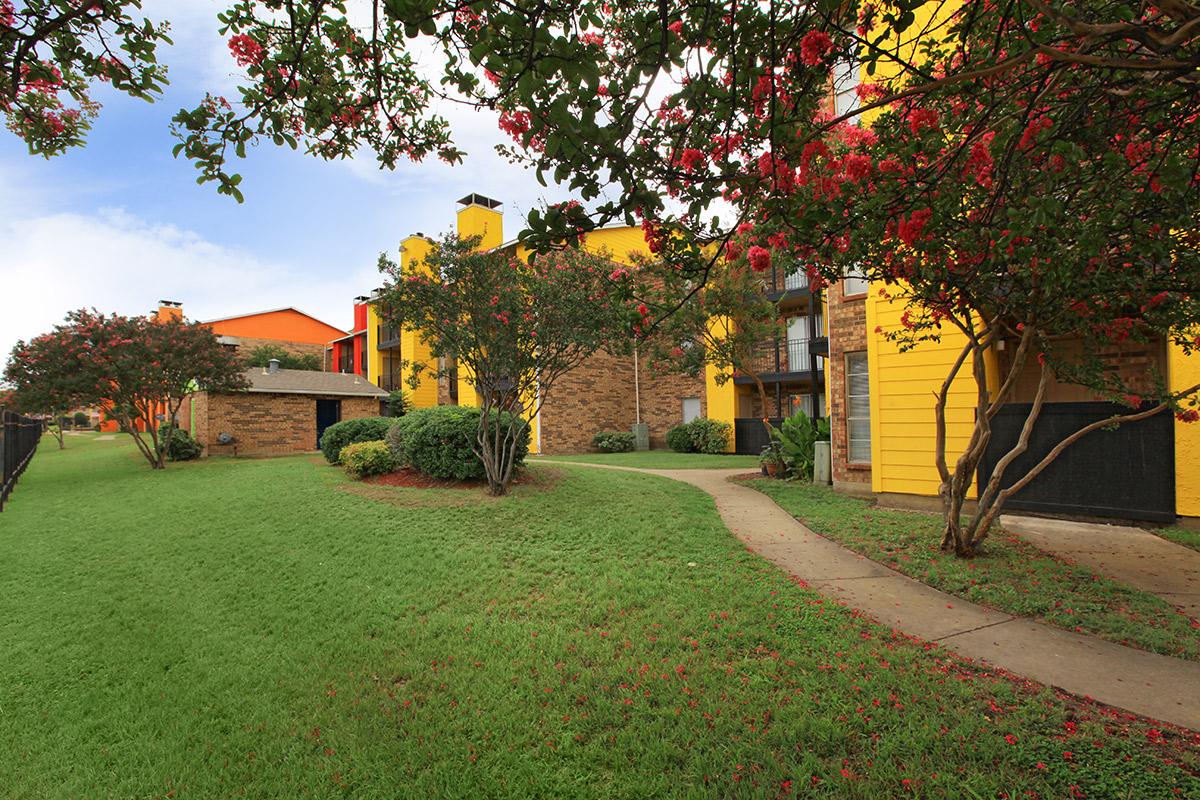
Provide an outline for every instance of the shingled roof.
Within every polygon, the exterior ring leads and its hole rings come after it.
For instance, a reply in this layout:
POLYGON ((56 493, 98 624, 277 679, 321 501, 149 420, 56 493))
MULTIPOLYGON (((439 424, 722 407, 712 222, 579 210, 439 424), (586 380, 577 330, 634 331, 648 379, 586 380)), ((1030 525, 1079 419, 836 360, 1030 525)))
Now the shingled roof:
POLYGON ((358 375, 318 371, 281 369, 271 372, 261 366, 246 370, 245 375, 250 385, 249 392, 381 397, 387 397, 388 393, 358 375))

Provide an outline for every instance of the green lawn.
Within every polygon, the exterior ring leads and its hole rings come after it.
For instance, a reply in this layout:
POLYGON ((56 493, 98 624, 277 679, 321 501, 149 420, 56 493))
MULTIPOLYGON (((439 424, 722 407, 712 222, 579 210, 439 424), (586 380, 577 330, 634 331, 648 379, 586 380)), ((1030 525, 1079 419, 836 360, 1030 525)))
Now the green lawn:
POLYGON ((581 462, 650 469, 745 469, 749 471, 759 471, 758 456, 723 454, 679 453, 668 450, 654 450, 639 452, 617 453, 592 453, 565 455, 545 456, 548 460, 581 462))
POLYGON ((491 499, 476 490, 423 490, 355 485, 314 457, 249 460, 215 459, 151 472, 125 444, 89 440, 39 452, 0 520, 0 796, 19 798, 116 797, 386 798, 403 797, 739 797, 924 798, 1067 797, 1076 784, 1090 798, 1200 797, 1200 746, 1193 737, 998 676, 888 631, 818 596, 748 551, 722 527, 709 497, 681 483, 624 472, 542 466, 508 498, 491 499))
POLYGON ((1200 551, 1200 530, 1190 529, 1178 525, 1168 528, 1159 529, 1157 532, 1159 536, 1175 543, 1195 550, 1200 551))
POLYGON ((797 482, 757 479, 746 482, 769 496, 813 530, 857 552, 951 594, 1013 614, 1034 617, 1054 625, 1158 653, 1200 661, 1200 624, 1157 596, 1125 585, 1042 551, 1014 535, 997 528, 985 543, 984 554, 968 561, 940 552, 941 519, 938 515, 877 508, 864 500, 839 494, 828 488, 797 482))

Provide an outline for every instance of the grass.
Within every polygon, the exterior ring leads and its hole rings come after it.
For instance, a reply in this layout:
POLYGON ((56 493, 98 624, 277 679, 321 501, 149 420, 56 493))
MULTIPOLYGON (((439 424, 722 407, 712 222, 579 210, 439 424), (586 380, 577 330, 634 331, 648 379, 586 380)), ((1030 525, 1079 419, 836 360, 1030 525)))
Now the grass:
POLYGON ((682 483, 622 472, 541 466, 544 475, 497 500, 475 491, 360 487, 316 458, 214 459, 151 472, 123 442, 70 442, 65 452, 41 449, 0 519, 0 795, 15 798, 84 797, 738 797, 923 798, 1068 797, 1074 785, 1093 798, 1200 796, 1200 740, 989 672, 872 623, 806 589, 740 545, 721 525, 709 497, 682 483))
POLYGON ((1158 535, 1172 542, 1195 550, 1200 551, 1200 530, 1192 529, 1177 525, 1169 528, 1160 529, 1156 531, 1158 535))
POLYGON ((1162 599, 1041 551, 1013 534, 996 529, 985 544, 984 554, 968 561, 940 552, 941 518, 937 515, 876 508, 866 500, 841 495, 826 487, 757 478, 746 483, 771 497, 784 509, 822 535, 872 559, 948 593, 1012 614, 1032 617, 1051 624, 1153 652, 1200 661, 1200 623, 1162 599))
POLYGON ((756 472, 759 468, 758 457, 745 455, 688 453, 680 453, 668 450, 652 450, 638 452, 616 453, 593 453, 547 456, 550 460, 603 464, 650 469, 744 469, 756 472))

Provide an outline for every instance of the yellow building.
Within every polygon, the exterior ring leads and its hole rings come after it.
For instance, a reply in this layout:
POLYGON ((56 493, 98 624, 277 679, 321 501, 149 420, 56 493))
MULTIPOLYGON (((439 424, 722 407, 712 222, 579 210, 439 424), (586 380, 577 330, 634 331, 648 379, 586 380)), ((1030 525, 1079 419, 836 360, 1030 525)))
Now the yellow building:
MULTIPOLYGON (((601 430, 629 430, 637 421, 648 425, 652 447, 665 447, 665 432, 675 425, 703 415, 726 422, 738 433, 730 449, 757 454, 765 442, 760 418, 785 416, 799 408, 824 414, 823 317, 803 275, 786 277, 781 270, 768 275, 767 292, 778 301, 787 323, 787 338, 764 344, 756 369, 769 388, 768 406, 764 410, 750 378, 740 375, 719 386, 713 373, 696 377, 651 372, 641 360, 599 353, 558 382, 531 422, 533 429, 532 450, 547 453, 587 451, 593 435, 601 430)), ((336 346, 332 361, 345 371, 358 371, 385 390, 404 389, 415 408, 444 404, 476 405, 478 401, 470 376, 448 364, 449 377, 424 374, 415 388, 409 386, 401 366, 404 361, 432 362, 432 356, 416 330, 397 330, 384 324, 369 297, 357 298, 355 331, 336 346)), ((461 238, 480 237, 480 247, 509 250, 520 259, 530 254, 523 244, 504 240, 502 203, 475 193, 458 200, 456 231, 461 238)), ((583 241, 584 248, 627 265, 649 254, 641 227, 618 226, 590 232, 583 241)), ((434 242, 420 233, 401 242, 400 272, 420 271, 434 242)))

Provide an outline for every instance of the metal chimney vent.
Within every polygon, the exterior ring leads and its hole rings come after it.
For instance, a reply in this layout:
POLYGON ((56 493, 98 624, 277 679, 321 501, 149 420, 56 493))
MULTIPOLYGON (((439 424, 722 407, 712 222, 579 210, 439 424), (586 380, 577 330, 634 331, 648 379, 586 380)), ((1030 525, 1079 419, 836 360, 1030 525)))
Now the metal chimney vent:
POLYGON ((280 367, 280 363, 279 359, 272 358, 268 362, 267 370, 267 374, 274 374, 278 372, 280 367))

